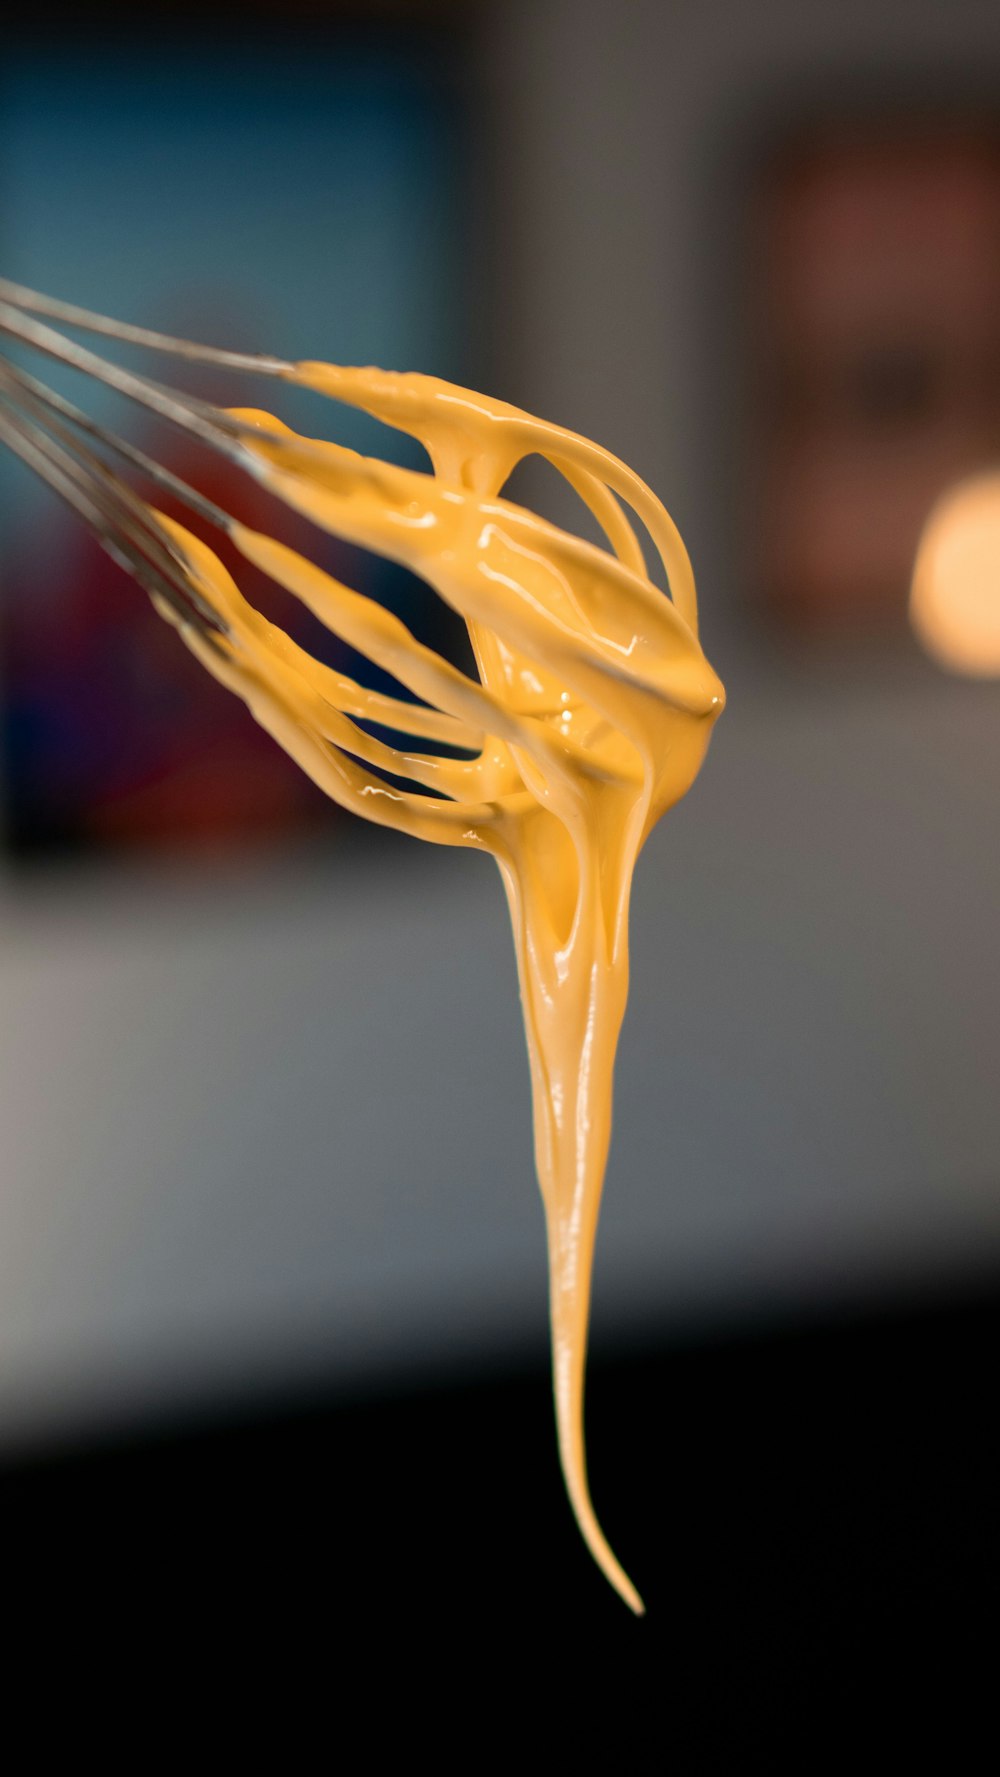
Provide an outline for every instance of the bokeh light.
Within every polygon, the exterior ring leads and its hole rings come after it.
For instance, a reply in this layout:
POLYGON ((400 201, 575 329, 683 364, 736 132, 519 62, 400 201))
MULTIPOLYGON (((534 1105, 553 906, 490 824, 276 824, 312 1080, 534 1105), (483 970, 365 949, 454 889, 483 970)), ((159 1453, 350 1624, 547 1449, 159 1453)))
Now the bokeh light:
POLYGON ((940 664, 953 672, 976 677, 1000 677, 1000 474, 999 470, 963 481, 946 492, 932 510, 919 544, 911 592, 910 613, 914 631, 927 652, 940 664))

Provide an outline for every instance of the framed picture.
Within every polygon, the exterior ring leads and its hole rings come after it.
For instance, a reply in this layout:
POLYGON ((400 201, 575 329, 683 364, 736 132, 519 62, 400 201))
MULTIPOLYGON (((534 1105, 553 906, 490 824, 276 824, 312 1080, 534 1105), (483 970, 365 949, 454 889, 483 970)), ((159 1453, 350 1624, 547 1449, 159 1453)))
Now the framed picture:
MULTIPOLYGON (((465 335, 460 175, 466 126, 441 56, 423 52, 411 17, 405 30, 388 20, 375 37, 326 31, 320 56, 310 35, 290 28, 217 55, 192 58, 180 33, 54 45, 35 37, 7 42, 0 77, 0 261, 7 276, 55 296, 169 333, 248 350, 462 376, 465 335)), ((138 590, 26 470, 0 457, 0 794, 3 842, 14 861, 140 849, 218 848, 342 830, 344 818, 188 654, 138 590)), ((437 643, 437 601, 419 583, 279 512, 238 473, 103 389, 82 384, 36 359, 30 368, 249 524, 272 528, 351 584, 390 604, 437 643)), ((411 442, 317 398, 300 397, 279 407, 293 427, 409 461, 411 442)), ((289 599, 232 562, 243 592, 324 659, 351 671, 360 663, 289 599)), ((136 365, 224 405, 276 403, 275 387, 137 355, 136 365)))
POLYGON ((752 493, 749 543, 757 603, 781 627, 807 636, 902 633, 917 541, 928 511, 943 489, 1000 456, 1000 117, 906 114, 865 123, 851 117, 796 131, 763 163, 751 221, 752 493))

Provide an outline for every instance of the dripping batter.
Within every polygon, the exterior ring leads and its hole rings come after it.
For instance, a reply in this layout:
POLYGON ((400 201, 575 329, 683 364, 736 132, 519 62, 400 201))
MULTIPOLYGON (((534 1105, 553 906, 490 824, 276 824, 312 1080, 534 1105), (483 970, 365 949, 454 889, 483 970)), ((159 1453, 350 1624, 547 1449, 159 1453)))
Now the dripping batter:
POLYGON ((344 401, 421 440, 432 472, 400 469, 324 441, 300 438, 266 411, 208 409, 114 367, 23 316, 24 307, 80 323, 82 313, 0 284, 22 303, 6 330, 111 382, 227 452, 279 498, 325 530, 405 565, 428 581, 467 624, 480 677, 470 677, 415 640, 399 619, 270 536, 252 531, 184 489, 190 504, 226 531, 241 555, 298 597, 332 630, 403 684, 418 704, 373 692, 319 663, 249 605, 213 551, 189 530, 128 493, 110 472, 95 483, 66 465, 67 426, 88 422, 0 358, 0 436, 57 486, 133 571, 211 674, 232 690, 326 793, 361 816, 427 840, 486 851, 499 867, 511 914, 531 1073, 535 1156, 547 1224, 554 1389, 560 1457, 570 1499, 585 1541, 610 1582, 637 1613, 644 1607, 597 1521, 588 1490, 583 1429, 584 1375, 595 1233, 610 1139, 614 1057, 628 993, 628 899, 636 859, 656 820, 687 791, 698 771, 725 695, 698 642, 694 582, 686 551, 666 510, 636 474, 598 445, 502 403, 430 377, 215 354, 85 315, 81 324, 194 356, 213 356, 344 401), (583 499, 603 529, 611 551, 580 540, 501 495, 513 468, 532 453, 548 459, 583 499), (666 569, 671 597, 652 584, 626 505, 642 521, 666 569), (400 734, 399 747, 375 739, 358 721, 400 734), (421 739, 444 744, 463 757, 419 751, 421 739))

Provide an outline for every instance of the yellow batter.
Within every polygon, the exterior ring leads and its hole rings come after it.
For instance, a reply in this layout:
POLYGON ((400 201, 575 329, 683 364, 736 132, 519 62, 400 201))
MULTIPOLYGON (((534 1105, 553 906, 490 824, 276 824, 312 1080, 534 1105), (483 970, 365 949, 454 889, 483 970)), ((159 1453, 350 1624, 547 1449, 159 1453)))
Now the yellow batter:
POLYGON ((511 407, 432 378, 309 363, 287 367, 287 379, 354 405, 422 441, 434 473, 403 470, 328 443, 300 438, 263 411, 235 410, 245 466, 276 495, 329 532, 394 560, 422 575, 467 623, 481 679, 478 683, 417 642, 398 619, 274 539, 233 523, 229 533, 242 555, 299 597, 324 623, 422 699, 418 705, 371 692, 317 662, 247 604, 214 553, 181 525, 159 516, 199 594, 225 621, 218 639, 180 622, 187 643, 329 795, 361 816, 439 843, 479 848, 495 857, 512 917, 532 1078, 535 1154, 548 1228, 554 1384, 561 1462, 573 1509, 596 1562, 635 1612, 643 1603, 602 1533, 589 1496, 584 1448, 583 1393, 594 1239, 610 1137, 613 1064, 628 988, 627 913, 634 864, 653 823, 689 788, 700 766, 725 693, 699 647, 694 583, 687 554, 669 515, 645 484, 617 459, 591 442, 511 407), (582 541, 500 496, 518 461, 536 453, 549 459, 593 510, 615 554, 582 541), (623 501, 640 517, 664 563, 672 598, 653 586, 623 501), (366 734, 355 717, 408 736, 397 750, 366 734), (419 740, 450 743, 456 756, 422 754, 419 740), (399 790, 383 771, 430 792, 399 790))
POLYGON ((502 403, 432 378, 225 353, 115 322, 0 279, 0 332, 111 385, 240 464, 275 495, 329 532, 403 564, 425 578, 467 624, 480 676, 470 677, 418 642, 397 618, 268 535, 250 530, 0 355, 0 438, 60 494, 139 581, 212 674, 243 697, 257 718, 328 794, 355 813, 437 843, 477 848, 494 856, 511 911, 532 1078, 535 1154, 547 1221, 555 1398, 562 1468, 579 1526, 598 1564, 634 1611, 643 1606, 597 1523, 588 1490, 583 1437, 583 1392, 594 1238, 610 1137, 613 1064, 628 988, 627 915, 634 863, 653 824, 693 783, 725 698, 699 646, 694 583, 686 551, 668 514, 646 485, 620 461, 591 442, 502 403), (105 361, 33 318, 36 314, 178 355, 299 384, 359 408, 420 440, 430 459, 431 473, 396 468, 323 441, 300 438, 267 412, 234 409, 228 416, 105 361), (107 466, 101 447, 175 494, 228 536, 242 555, 300 598, 333 631, 405 686, 418 702, 372 692, 318 662, 247 604, 215 553, 186 528, 149 507, 107 466), (613 551, 583 542, 501 496, 513 468, 532 453, 548 459, 590 507, 613 551), (653 585, 626 506, 641 520, 666 570, 670 598, 653 585), (375 738, 363 724, 399 734, 398 748, 375 738))

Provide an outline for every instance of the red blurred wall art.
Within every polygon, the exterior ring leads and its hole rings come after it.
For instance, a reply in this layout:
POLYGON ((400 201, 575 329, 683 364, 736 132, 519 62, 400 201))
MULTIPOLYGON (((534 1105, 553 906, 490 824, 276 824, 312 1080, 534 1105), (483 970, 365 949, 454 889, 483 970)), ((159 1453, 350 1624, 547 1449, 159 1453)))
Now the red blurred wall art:
POLYGON ((752 210, 753 504, 750 544, 758 602, 784 627, 813 636, 902 630, 917 538, 932 502, 951 482, 1000 458, 1000 121, 910 116, 834 123, 797 133, 765 163, 752 210))

